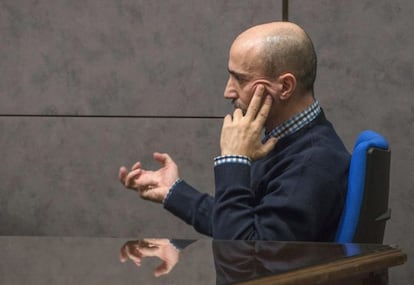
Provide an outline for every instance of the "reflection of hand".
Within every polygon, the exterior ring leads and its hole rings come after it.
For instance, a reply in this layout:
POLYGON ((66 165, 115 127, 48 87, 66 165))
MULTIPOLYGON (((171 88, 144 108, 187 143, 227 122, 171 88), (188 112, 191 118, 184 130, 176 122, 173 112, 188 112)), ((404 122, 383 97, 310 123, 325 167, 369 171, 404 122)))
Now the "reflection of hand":
POLYGON ((141 162, 136 162, 129 172, 125 167, 121 167, 119 171, 119 179, 124 186, 130 189, 137 191, 143 199, 149 200, 160 203, 163 201, 169 190, 174 183, 178 178, 178 167, 168 154, 164 153, 159 153, 155 152, 153 156, 155 160, 162 164, 162 167, 156 171, 152 171, 144 170, 141 166, 141 162))
POLYGON ((142 240, 134 241, 129 241, 125 243, 122 247, 120 251, 120 258, 121 262, 125 262, 129 259, 133 261, 137 266, 140 266, 143 258, 146 257, 156 256, 162 260, 162 263, 155 269, 154 274, 157 277, 167 274, 171 271, 178 261, 179 259, 179 251, 172 245, 168 239, 146 239, 142 240))
POLYGON ((259 85, 256 89, 245 115, 244 116, 241 109, 236 109, 233 114, 233 116, 227 115, 224 119, 220 142, 222 155, 241 155, 249 157, 253 161, 261 158, 268 154, 273 148, 277 141, 275 138, 271 138, 263 145, 261 141, 262 131, 272 104, 272 99, 269 94, 263 101, 264 86, 259 85))

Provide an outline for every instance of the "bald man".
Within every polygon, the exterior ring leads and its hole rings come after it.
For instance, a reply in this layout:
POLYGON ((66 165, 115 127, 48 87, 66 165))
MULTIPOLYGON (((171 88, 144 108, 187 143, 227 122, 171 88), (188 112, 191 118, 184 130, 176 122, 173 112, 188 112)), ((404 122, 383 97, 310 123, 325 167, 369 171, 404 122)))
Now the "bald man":
POLYGON ((139 161, 130 170, 120 167, 119 178, 123 185, 138 192, 142 198, 163 204, 164 208, 194 227, 199 232, 217 239, 330 241, 334 239, 345 197, 350 155, 315 99, 313 87, 316 76, 316 55, 310 38, 298 25, 286 22, 274 22, 253 27, 240 34, 233 43, 230 50, 228 66, 229 77, 224 93, 224 98, 232 100, 235 110, 224 118, 220 141, 221 155, 214 159, 215 187, 215 197, 198 191, 179 178, 178 167, 167 153, 154 153, 154 159, 161 163, 162 167, 155 171, 145 170, 139 161))

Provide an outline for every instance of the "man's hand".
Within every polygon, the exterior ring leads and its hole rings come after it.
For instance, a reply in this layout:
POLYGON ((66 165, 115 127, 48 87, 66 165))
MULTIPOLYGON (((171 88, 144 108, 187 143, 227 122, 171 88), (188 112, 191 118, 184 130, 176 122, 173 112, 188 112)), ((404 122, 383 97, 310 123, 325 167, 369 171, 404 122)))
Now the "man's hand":
POLYGON ((149 200, 155 202, 162 203, 168 192, 171 187, 178 178, 178 167, 168 154, 164 153, 159 153, 155 152, 153 156, 155 160, 162 164, 162 167, 156 171, 144 170, 141 166, 141 162, 136 162, 129 172, 123 165, 119 171, 119 179, 123 185, 127 188, 137 191, 143 199, 149 200))
POLYGON ((253 161, 264 157, 273 149, 278 139, 273 138, 269 139, 264 145, 261 141, 262 131, 268 115, 270 111, 272 103, 272 98, 268 95, 263 100, 264 86, 259 85, 256 89, 252 99, 244 116, 241 109, 236 109, 233 114, 233 116, 227 115, 224 119, 220 142, 222 155, 241 155, 249 157, 253 161))
POLYGON ((145 239, 143 240, 133 241, 129 241, 125 243, 122 247, 120 251, 120 261, 125 262, 129 259, 133 261, 137 266, 141 266, 142 259, 145 257, 151 257, 155 256, 161 259, 162 263, 155 269, 154 274, 157 277, 167 274, 172 270, 179 260, 179 251, 172 245, 168 239, 145 239))

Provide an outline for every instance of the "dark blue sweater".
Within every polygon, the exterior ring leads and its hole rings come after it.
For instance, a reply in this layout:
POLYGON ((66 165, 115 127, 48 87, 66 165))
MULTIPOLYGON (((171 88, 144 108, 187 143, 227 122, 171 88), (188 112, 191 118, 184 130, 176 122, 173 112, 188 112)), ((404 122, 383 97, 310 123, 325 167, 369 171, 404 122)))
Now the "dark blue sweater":
POLYGON ((279 140, 274 150, 264 158, 253 163, 251 167, 245 164, 233 163, 222 164, 215 167, 215 197, 199 192, 183 181, 177 184, 174 190, 165 202, 164 207, 172 213, 192 225, 198 232, 220 239, 272 240, 333 241, 346 194, 350 155, 332 127, 331 123, 327 121, 323 111, 315 120, 297 132, 279 140))

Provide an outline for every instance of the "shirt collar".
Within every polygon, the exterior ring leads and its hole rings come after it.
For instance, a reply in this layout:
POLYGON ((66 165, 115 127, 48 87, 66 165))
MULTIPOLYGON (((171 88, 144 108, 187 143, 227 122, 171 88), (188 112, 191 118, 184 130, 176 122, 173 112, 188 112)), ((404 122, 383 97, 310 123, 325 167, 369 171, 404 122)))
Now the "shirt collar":
POLYGON ((318 116, 321 111, 318 101, 316 101, 308 107, 303 111, 295 115, 265 135, 263 139, 263 143, 267 141, 270 137, 275 137, 279 139, 296 132, 314 120, 318 116))

